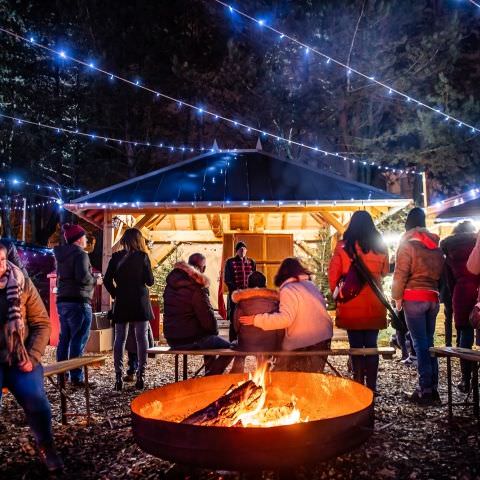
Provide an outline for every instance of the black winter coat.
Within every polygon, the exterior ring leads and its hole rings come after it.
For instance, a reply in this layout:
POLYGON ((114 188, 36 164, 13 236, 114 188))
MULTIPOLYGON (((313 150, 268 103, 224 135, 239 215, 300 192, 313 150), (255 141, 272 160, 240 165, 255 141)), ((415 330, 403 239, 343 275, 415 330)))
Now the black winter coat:
POLYGON ((57 282, 57 303, 62 301, 67 302, 82 302, 86 303, 90 302, 93 296, 94 288, 96 281, 92 274, 92 269, 88 254, 79 246, 75 244, 69 244, 53 248, 56 262, 57 282))
POLYGON ((214 311, 210 302, 208 289, 209 283, 208 278, 185 262, 178 262, 167 277, 164 295, 164 322, 163 327, 164 335, 169 345, 173 347, 180 345, 191 343, 208 335, 218 335, 218 329, 214 311))
POLYGON ((104 277, 104 286, 115 301, 113 312, 113 323, 123 323, 141 321, 148 321, 153 319, 153 313, 149 296, 149 291, 147 287, 154 285, 154 279, 150 261, 148 256, 145 252, 136 251, 128 254, 124 261, 119 265, 120 262, 127 253, 124 249, 113 254, 104 277))

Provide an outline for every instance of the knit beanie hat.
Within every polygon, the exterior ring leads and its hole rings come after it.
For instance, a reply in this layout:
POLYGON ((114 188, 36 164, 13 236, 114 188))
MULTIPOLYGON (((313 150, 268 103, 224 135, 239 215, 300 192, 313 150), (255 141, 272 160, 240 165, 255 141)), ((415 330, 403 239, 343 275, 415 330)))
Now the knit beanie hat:
POLYGON ((246 242, 245 244, 243 241, 239 241, 239 243, 238 241, 235 247, 235 251, 236 253, 239 249, 243 247, 243 248, 247 248, 246 242))
POLYGON ((66 223, 62 227, 65 239, 68 244, 72 244, 73 243, 84 235, 86 235, 86 231, 81 226, 73 224, 66 223))
POLYGON ((414 228, 418 227, 425 228, 426 226, 426 217, 425 213, 423 209, 419 207, 416 207, 409 211, 405 224, 405 230, 408 231, 414 228))

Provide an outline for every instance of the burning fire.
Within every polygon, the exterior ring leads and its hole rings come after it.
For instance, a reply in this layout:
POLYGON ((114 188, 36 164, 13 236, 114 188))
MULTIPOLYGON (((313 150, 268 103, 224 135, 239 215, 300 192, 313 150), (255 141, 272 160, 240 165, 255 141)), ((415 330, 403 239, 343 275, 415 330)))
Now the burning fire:
POLYGON ((301 421, 301 416, 300 411, 296 406, 296 397, 292 395, 290 402, 285 405, 278 406, 272 405, 267 405, 267 396, 266 375, 268 366, 268 362, 266 362, 258 368, 250 378, 257 386, 262 388, 262 393, 257 403, 250 409, 245 408, 239 413, 237 422, 234 424, 245 427, 269 427, 294 424, 301 421))

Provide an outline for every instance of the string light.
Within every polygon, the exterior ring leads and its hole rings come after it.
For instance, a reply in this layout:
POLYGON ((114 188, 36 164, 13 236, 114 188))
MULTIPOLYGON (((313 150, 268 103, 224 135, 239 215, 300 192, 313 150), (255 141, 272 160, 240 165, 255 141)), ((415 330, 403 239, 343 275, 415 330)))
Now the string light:
POLYGON ((57 191, 62 190, 68 193, 89 193, 88 191, 76 188, 67 187, 60 185, 46 185, 25 181, 15 178, 0 178, 0 183, 5 183, 3 184, 9 183, 16 186, 19 185, 24 185, 32 187, 38 190, 43 189, 51 191, 57 191))
MULTIPOLYGON (((267 24, 263 23, 264 27, 282 38, 286 38, 292 42, 307 50, 312 52, 326 60, 327 65, 332 62, 346 70, 347 75, 355 74, 380 86, 387 91, 389 95, 395 94, 416 105, 429 110, 446 118, 457 122, 459 126, 466 125, 472 133, 480 133, 480 129, 451 115, 448 115, 440 110, 412 97, 412 96, 394 88, 381 81, 377 80, 374 76, 368 75, 350 66, 315 48, 302 42, 291 36, 267 24)), ((236 13, 252 22, 259 23, 260 21, 244 12, 235 8, 221 0, 213 0, 217 3, 229 9, 231 13, 236 13)), ((475 4, 477 3, 472 0, 468 0, 475 4)))
MULTIPOLYGON (((161 97, 180 105, 184 105, 202 115, 208 115, 216 120, 220 119, 227 123, 229 126, 242 127, 248 132, 256 132, 260 135, 313 151, 322 153, 327 156, 338 157, 346 161, 358 161, 350 156, 346 156, 337 152, 331 152, 308 144, 285 138, 275 134, 230 118, 220 114, 211 111, 201 106, 197 106, 153 89, 142 85, 139 80, 133 81, 97 67, 89 62, 85 62, 66 54, 63 50, 58 51, 34 41, 32 42, 20 35, 4 28, 0 27, 0 31, 9 35, 20 41, 25 41, 52 54, 61 56, 71 61, 90 68, 105 75, 110 79, 114 78, 129 85, 134 86, 153 94, 157 97, 161 97)), ((66 129, 59 129, 68 133, 75 133, 96 138, 95 134, 87 134, 66 129)), ((400 169, 391 167, 383 167, 383 169, 396 173, 400 173, 400 169)), ((108 137, 97 137, 106 141, 110 140, 120 142, 127 141, 108 137)), ((408 168, 401 171, 407 173, 418 173, 414 168, 408 168)), ((144 142, 128 141, 128 143, 149 146, 144 142)), ((173 152, 175 147, 171 146, 161 146, 168 149, 173 152)), ((380 166, 374 162, 370 162, 371 166, 380 166)), ((55 129, 57 128, 46 125, 45 127, 55 129)), ((29 123, 38 125, 38 121, 29 123)), ((207 151, 210 149, 199 149, 202 151, 207 151)), ((266 25, 263 20, 262 25, 266 25)))
MULTIPOLYGON (((139 80, 133 81, 102 69, 94 65, 90 66, 90 62, 83 61, 66 54, 63 50, 59 51, 43 45, 35 41, 31 42, 22 36, 4 28, 0 27, 0 31, 15 38, 20 41, 23 41, 42 49, 56 56, 60 56, 73 62, 89 68, 105 75, 111 79, 113 78, 132 86, 136 87, 177 104, 181 104, 193 110, 202 115, 204 114, 215 119, 220 119, 230 126, 237 127, 241 127, 248 131, 248 129, 264 136, 309 150, 323 153, 325 156, 338 157, 346 161, 351 161, 355 159, 345 155, 341 155, 337 152, 331 152, 323 149, 317 148, 311 145, 283 137, 259 128, 241 122, 211 111, 202 106, 200 107, 145 86, 141 84, 139 80)), ((395 173, 399 173, 401 169, 390 167, 381 167, 385 170, 391 171, 395 173)), ((403 170, 407 173, 416 173, 421 174, 411 167, 403 170)), ((369 162, 373 166, 380 166, 375 162, 369 162)), ((262 25, 271 29, 263 20, 262 25)), ((174 147, 169 146, 169 150, 173 151, 174 147)), ((95 138, 95 135, 91 134, 91 138, 95 138)), ((232 7, 234 11, 240 12, 232 7)), ((226 4, 222 3, 222 5, 229 6, 226 4)), ((104 139, 106 137, 99 137, 104 139)), ((134 144, 136 142, 129 142, 134 144)), ((310 50, 314 51, 311 47, 310 50)))
MULTIPOLYGON (((0 199, 0 211, 6 212, 11 211, 24 211, 23 200, 15 199, 13 200, 14 204, 13 206, 9 206, 4 204, 6 203, 4 199, 0 199)), ((25 209, 30 210, 54 204, 58 204, 60 208, 64 202, 58 198, 54 200, 50 200, 41 202, 27 204, 25 209)), ((10 197, 7 201, 11 201, 10 197)))
POLYGON ((475 2, 477 1, 472 0, 468 0, 471 4, 475 5, 475 6, 480 8, 480 3, 475 2))
POLYGON ((129 144, 135 146, 139 146, 152 147, 160 149, 167 149, 171 151, 181 151, 183 152, 188 151, 192 152, 197 151, 205 152, 211 149, 206 148, 179 146, 172 146, 162 143, 152 143, 143 141, 129 140, 112 137, 103 136, 92 133, 88 133, 82 132, 77 129, 72 129, 49 125, 44 124, 40 122, 31 121, 25 119, 0 113, 0 117, 12 120, 18 124, 23 124, 23 123, 55 131, 55 133, 65 133, 71 135, 75 135, 93 140, 97 139, 104 140, 104 142, 109 142, 121 144, 129 144))

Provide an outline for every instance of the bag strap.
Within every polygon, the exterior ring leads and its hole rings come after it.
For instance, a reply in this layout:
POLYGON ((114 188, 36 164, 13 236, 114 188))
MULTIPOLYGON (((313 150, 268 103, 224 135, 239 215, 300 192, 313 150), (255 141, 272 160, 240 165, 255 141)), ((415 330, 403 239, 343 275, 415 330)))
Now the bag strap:
POLYGON ((400 322, 400 320, 397 313, 394 309, 373 277, 370 271, 361 258, 357 253, 353 253, 349 252, 345 249, 345 251, 358 271, 369 285, 381 303, 382 303, 392 316, 394 318, 400 322))
POLYGON ((130 254, 131 253, 127 252, 126 253, 120 260, 116 266, 115 273, 119 272, 118 271, 121 267, 125 263, 128 258, 130 254))

